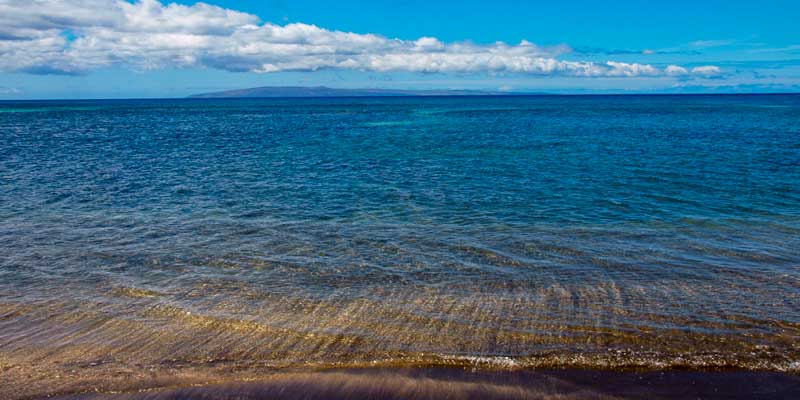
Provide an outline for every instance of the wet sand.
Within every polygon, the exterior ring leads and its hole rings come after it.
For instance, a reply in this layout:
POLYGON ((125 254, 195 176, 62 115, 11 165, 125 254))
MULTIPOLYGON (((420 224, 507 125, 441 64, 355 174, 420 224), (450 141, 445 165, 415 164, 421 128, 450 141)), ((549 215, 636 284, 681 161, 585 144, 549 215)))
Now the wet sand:
POLYGON ((480 371, 452 368, 375 368, 371 369, 340 369, 311 372, 285 372, 255 380, 183 387, 164 382, 165 388, 111 393, 98 392, 63 395, 55 398, 61 400, 170 400, 187 399, 212 400, 299 399, 650 399, 800 399, 800 375, 771 372, 731 371, 630 371, 624 372, 588 370, 480 371))

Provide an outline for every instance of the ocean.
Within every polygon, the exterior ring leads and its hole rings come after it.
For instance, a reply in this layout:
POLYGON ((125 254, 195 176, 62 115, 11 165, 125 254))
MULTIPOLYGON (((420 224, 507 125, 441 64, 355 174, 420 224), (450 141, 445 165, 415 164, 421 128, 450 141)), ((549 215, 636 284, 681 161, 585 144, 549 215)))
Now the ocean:
POLYGON ((395 98, 119 100, 0 102, 0 370, 8 398, 132 387, 130 382, 214 382, 261 376, 268 371, 337 368, 446 366, 478 370, 525 371, 540 369, 637 370, 641 371, 730 369, 800 374, 800 95, 618 96, 399 97, 395 98))

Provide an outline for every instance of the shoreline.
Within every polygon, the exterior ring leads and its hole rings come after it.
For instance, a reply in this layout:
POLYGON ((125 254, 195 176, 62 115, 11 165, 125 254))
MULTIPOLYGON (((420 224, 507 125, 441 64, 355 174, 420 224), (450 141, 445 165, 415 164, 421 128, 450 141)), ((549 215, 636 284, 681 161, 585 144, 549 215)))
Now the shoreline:
POLYGON ((800 395, 800 375, 777 372, 730 370, 706 370, 620 371, 582 369, 508 370, 474 370, 450 367, 379 367, 375 368, 339 368, 326 370, 277 372, 260 378, 198 384, 161 382, 161 387, 135 390, 64 394, 48 398, 60 400, 158 400, 197 399, 234 400, 277 399, 402 399, 406 398, 427 399, 625 399, 656 399, 660 398, 681 399, 711 398, 738 399, 790 399, 800 395))

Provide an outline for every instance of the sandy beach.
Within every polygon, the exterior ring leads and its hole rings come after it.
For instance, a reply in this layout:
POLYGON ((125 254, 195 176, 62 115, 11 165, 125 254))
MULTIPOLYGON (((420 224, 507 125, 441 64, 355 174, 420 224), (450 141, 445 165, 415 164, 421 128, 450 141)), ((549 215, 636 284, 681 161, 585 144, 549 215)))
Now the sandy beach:
POLYGON ((377 400, 382 399, 560 399, 608 399, 794 399, 800 391, 800 376, 790 374, 736 371, 678 371, 622 372, 587 370, 481 371, 447 368, 380 368, 370 369, 331 370, 316 372, 285 372, 245 382, 236 382, 201 385, 155 388, 115 393, 79 393, 54 397, 59 400, 167 400, 194 399, 198 400, 331 399, 377 400))

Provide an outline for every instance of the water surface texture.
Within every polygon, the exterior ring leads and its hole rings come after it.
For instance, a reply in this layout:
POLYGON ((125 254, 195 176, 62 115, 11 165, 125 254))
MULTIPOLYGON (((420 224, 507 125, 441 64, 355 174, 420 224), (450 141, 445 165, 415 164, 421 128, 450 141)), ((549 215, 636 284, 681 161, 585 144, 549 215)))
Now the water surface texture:
POLYGON ((423 98, 0 102, 0 371, 8 397, 91 389, 163 375, 186 380, 256 375, 266 369, 356 366, 468 365, 477 368, 729 368, 800 372, 800 95, 762 96, 574 96, 423 98))

